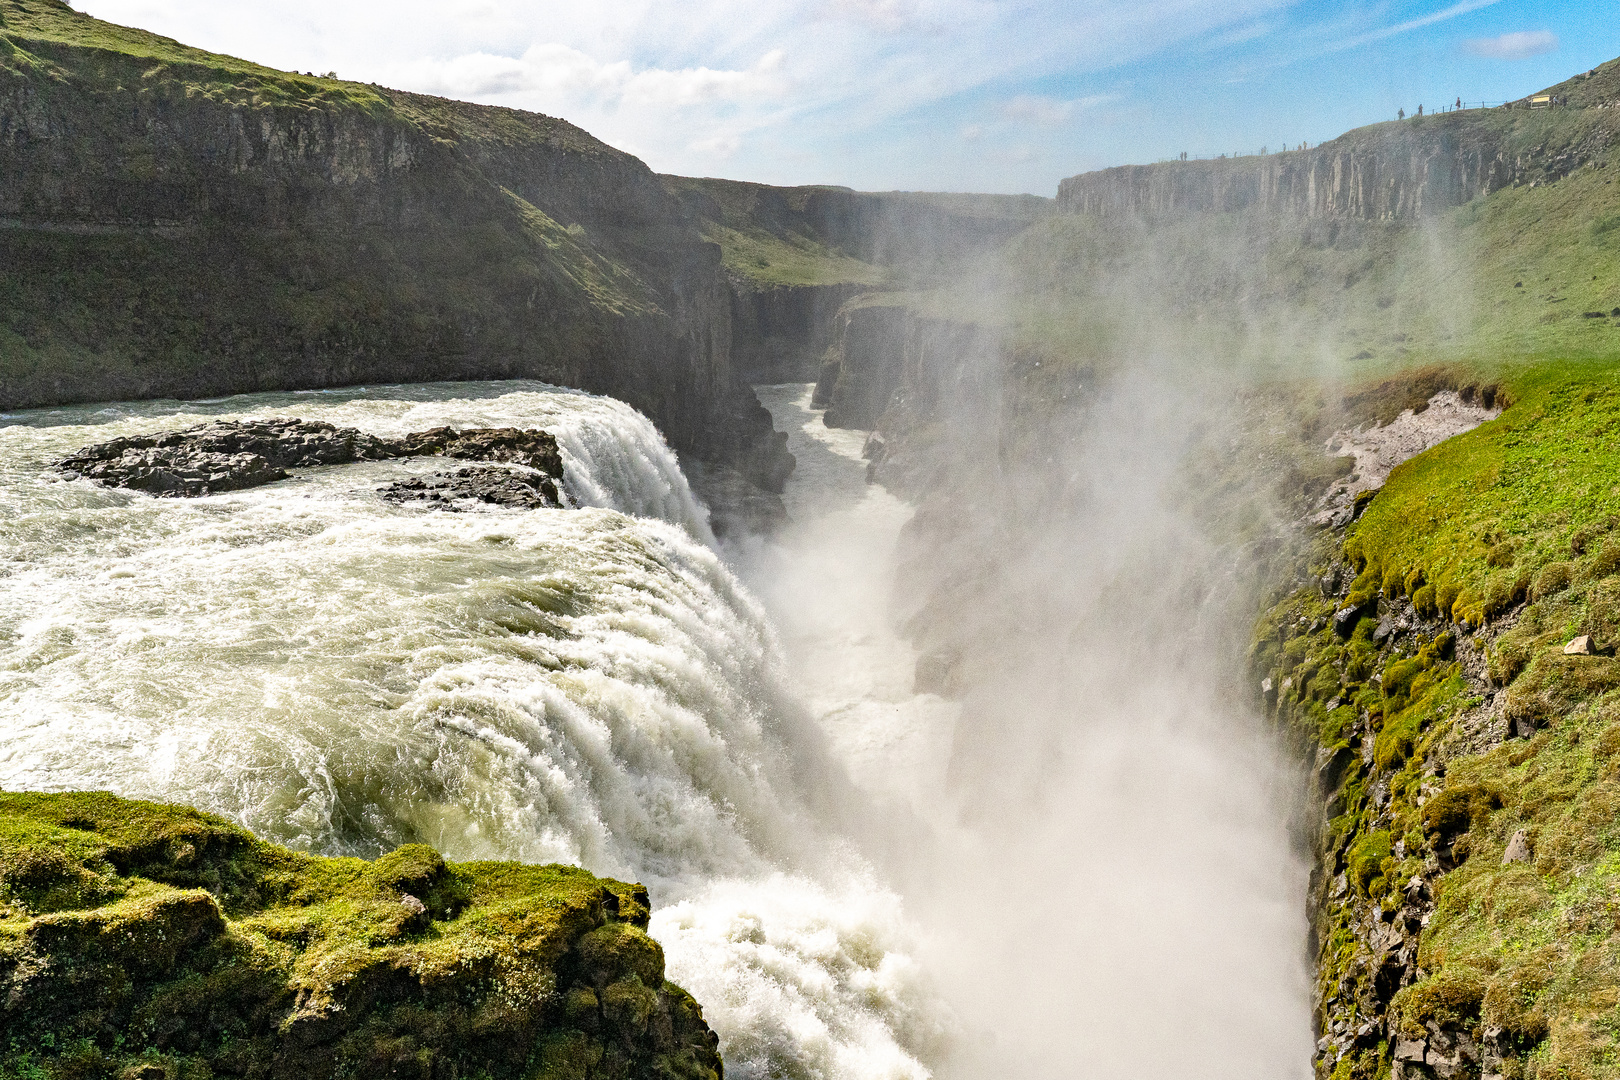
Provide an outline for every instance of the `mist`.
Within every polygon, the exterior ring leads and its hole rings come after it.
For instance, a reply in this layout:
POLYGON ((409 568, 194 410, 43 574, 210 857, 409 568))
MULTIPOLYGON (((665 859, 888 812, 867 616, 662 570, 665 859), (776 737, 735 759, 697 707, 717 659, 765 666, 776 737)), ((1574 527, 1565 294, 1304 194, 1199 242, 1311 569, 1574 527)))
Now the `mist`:
MULTIPOLYGON (((795 524, 777 540, 735 556, 777 623, 799 691, 859 788, 887 810, 861 830, 863 848, 897 889, 918 929, 917 954, 950 1008, 955 1036, 928 1063, 940 1077, 1307 1077, 1311 1055, 1305 853, 1297 842, 1299 767, 1275 745, 1246 688, 1238 683, 1257 573, 1230 537, 1218 536, 1188 480, 1190 460, 1222 444, 1231 427, 1231 387, 1189 375, 1188 365, 1154 357, 1066 387, 1064 408, 1026 409, 994 389, 1007 384, 1004 342, 980 342, 980 349, 937 360, 956 375, 935 406, 945 438, 931 448, 930 479, 918 510, 866 479, 862 432, 826 429, 800 386, 762 391, 801 466, 788 497, 795 524), (913 689, 922 655, 924 668, 948 666, 951 699, 913 689)), ((1239 487, 1263 491, 1263 478, 1240 473, 1239 487)))

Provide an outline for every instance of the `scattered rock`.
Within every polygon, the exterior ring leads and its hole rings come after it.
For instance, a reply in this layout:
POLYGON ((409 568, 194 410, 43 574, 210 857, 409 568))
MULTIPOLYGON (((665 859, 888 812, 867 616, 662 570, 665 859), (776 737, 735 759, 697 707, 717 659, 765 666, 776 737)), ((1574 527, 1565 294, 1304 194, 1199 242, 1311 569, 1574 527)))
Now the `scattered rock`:
POLYGON ((462 508, 457 503, 471 501, 517 509, 555 508, 561 506, 554 480, 545 474, 495 466, 470 466, 449 473, 437 472, 425 478, 414 478, 396 482, 380 490, 381 498, 395 502, 421 501, 431 503, 436 508, 454 511, 462 508))
POLYGON ((1365 507, 1364 497, 1382 487, 1392 468, 1425 450, 1497 416, 1501 410, 1464 400, 1456 391, 1447 390, 1436 393, 1422 410, 1408 410, 1389 424, 1336 432, 1326 442, 1326 451, 1333 456, 1355 456, 1355 466, 1350 475, 1328 488, 1311 520, 1320 527, 1337 528, 1350 523, 1365 507))
POLYGON ((392 439, 320 422, 285 417, 239 421, 216 421, 179 431, 121 438, 90 446, 56 463, 67 474, 87 478, 109 487, 123 487, 165 497, 194 497, 250 488, 288 478, 286 469, 421 456, 435 456, 521 465, 543 475, 544 482, 525 485, 551 500, 535 504, 533 494, 487 497, 475 491, 464 496, 503 505, 559 505, 555 482, 562 477, 562 463, 555 439, 547 431, 510 428, 457 430, 441 427, 392 439))
POLYGON ((1562 649, 1565 655, 1595 655, 1595 648, 1591 636, 1582 634, 1573 639, 1562 649))
POLYGON ((1423 1062, 1425 1055, 1425 1044, 1420 1040, 1397 1039, 1392 1056, 1398 1061, 1423 1062))
POLYGON ((1521 828, 1514 833, 1509 842, 1503 855, 1502 864, 1506 865, 1512 863, 1529 863, 1531 859, 1531 853, 1526 830, 1521 828))

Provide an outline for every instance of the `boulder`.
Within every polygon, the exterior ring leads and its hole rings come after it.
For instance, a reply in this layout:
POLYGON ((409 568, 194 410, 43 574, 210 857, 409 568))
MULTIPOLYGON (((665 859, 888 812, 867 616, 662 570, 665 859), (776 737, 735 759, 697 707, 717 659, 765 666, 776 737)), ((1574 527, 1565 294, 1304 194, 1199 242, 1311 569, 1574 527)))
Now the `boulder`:
POLYGON ((1572 639, 1563 649, 1565 655, 1595 655, 1596 651, 1591 636, 1583 634, 1572 639))
POLYGON ((1340 637, 1349 637, 1353 632, 1358 621, 1363 617, 1374 617, 1377 612, 1377 599, 1373 598, 1358 605, 1347 606, 1334 613, 1331 620, 1332 629, 1340 637))
POLYGON ((1531 859, 1531 851, 1526 830, 1521 828, 1513 834, 1505 850, 1502 860, 1503 865, 1514 863, 1529 863, 1531 859))
POLYGON ((436 508, 454 511, 461 509, 463 503, 474 502, 517 509, 555 508, 561 506, 554 480, 543 473, 527 472, 496 466, 476 466, 459 469, 452 473, 437 472, 426 478, 414 478, 397 482, 380 490, 382 498, 395 502, 424 501, 436 508))

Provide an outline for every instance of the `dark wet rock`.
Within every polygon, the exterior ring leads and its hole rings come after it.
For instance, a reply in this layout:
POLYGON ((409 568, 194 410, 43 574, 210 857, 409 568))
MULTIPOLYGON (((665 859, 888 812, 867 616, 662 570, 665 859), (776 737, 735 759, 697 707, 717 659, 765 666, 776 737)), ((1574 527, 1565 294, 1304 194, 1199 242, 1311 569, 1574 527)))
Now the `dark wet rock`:
POLYGON ((459 510, 458 502, 470 500, 492 505, 520 509, 554 508, 561 505, 554 481, 544 474, 496 466, 469 466, 449 473, 439 472, 425 478, 413 478, 397 482, 381 490, 383 499, 396 502, 422 501, 447 510, 459 510))
POLYGON ((498 470, 500 476, 463 477, 467 470, 443 478, 468 488, 464 497, 505 505, 559 505, 555 481, 562 476, 562 464, 555 439, 544 430, 436 428, 391 439, 321 422, 287 418, 270 418, 241 421, 215 421, 179 431, 121 438, 90 446, 56 463, 62 471, 112 487, 122 487, 168 497, 192 497, 251 488, 287 478, 287 469, 422 456, 516 464, 544 475, 517 482, 510 470, 498 470))
POLYGON ((562 477, 562 464, 555 438, 544 430, 511 428, 455 430, 447 426, 407 435, 388 444, 398 451, 388 456, 439 456, 465 460, 512 463, 538 470, 556 478, 562 477))
POLYGON ((683 465, 693 492, 709 510, 711 530, 721 539, 753 535, 770 535, 787 523, 788 515, 781 496, 765 487, 739 469, 730 466, 686 460, 683 465))
POLYGON ((1364 616, 1369 617, 1375 616, 1377 612, 1377 599, 1371 599, 1360 605, 1347 606, 1334 614, 1331 621, 1334 632, 1341 637, 1349 637, 1353 632, 1358 621, 1364 616))
POLYGON ((112 487, 124 487, 163 496, 194 496, 246 489, 286 478, 286 469, 397 456, 383 451, 382 441, 353 429, 340 429, 325 423, 288 419, 218 421, 179 431, 121 438, 89 446, 57 463, 60 469, 112 487))
POLYGON ((914 688, 917 693, 930 693, 947 698, 959 698, 965 688, 960 656, 953 650, 936 650, 924 654, 918 658, 914 671, 914 688))

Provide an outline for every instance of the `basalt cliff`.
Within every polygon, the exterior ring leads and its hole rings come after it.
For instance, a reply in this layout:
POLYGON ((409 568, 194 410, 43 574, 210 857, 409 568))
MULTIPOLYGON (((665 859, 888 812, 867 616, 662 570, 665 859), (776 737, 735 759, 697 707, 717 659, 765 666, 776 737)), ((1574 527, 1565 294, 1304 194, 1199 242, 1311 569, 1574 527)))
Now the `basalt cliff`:
POLYGON ((1411 222, 1511 186, 1552 181, 1604 156, 1620 129, 1620 64, 1610 62, 1539 94, 1499 108, 1445 112, 1361 128, 1314 147, 1260 155, 1118 167, 1071 177, 1061 183, 1057 199, 1061 211, 1101 216, 1231 212, 1255 208, 1275 215, 1411 222), (1558 106, 1540 104, 1541 97, 1558 99, 1558 106))

